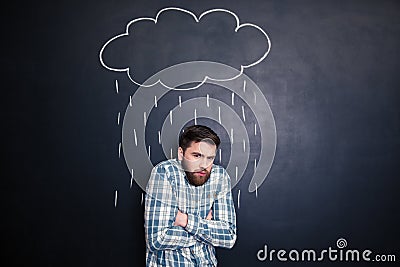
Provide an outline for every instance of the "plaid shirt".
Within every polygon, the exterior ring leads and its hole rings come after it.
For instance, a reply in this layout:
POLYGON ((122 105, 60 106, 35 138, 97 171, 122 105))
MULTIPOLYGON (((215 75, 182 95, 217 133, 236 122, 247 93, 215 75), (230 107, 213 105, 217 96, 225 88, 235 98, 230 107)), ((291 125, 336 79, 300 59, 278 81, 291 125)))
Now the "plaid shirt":
POLYGON ((185 173, 181 166, 180 162, 175 159, 171 159, 160 163, 153 168, 146 190, 145 207, 146 258, 146 266, 217 266, 217 260, 215 254, 215 247, 232 248, 236 240, 236 216, 232 198, 230 178, 225 169, 217 165, 213 165, 209 180, 201 186, 194 186, 188 183, 185 173), (188 215, 188 222, 185 228, 173 225, 178 209, 188 215), (208 213, 212 208, 212 220, 206 220, 208 213))

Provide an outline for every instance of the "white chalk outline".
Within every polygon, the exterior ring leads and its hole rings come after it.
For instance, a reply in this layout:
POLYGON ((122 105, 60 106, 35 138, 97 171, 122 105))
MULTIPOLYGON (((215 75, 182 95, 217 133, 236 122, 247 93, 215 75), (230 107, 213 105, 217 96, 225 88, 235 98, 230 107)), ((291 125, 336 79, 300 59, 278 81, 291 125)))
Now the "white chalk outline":
POLYGON ((238 16, 233 12, 229 10, 220 8, 212 9, 208 10, 204 12, 198 17, 192 12, 188 10, 182 8, 174 7, 168 7, 160 10, 157 14, 155 18, 146 17, 142 17, 132 20, 127 24, 125 33, 115 36, 108 40, 102 47, 99 54, 99 58, 101 63, 103 67, 109 70, 119 72, 126 72, 128 77, 135 85, 143 87, 151 87, 160 84, 165 87, 171 90, 189 90, 196 89, 203 85, 208 80, 220 82, 228 81, 233 80, 237 78, 242 75, 245 69, 249 68, 258 64, 265 59, 268 55, 271 49, 271 43, 270 39, 268 35, 262 28, 257 25, 250 23, 245 23, 241 24, 238 16), (159 16, 164 12, 170 10, 183 12, 192 16, 195 22, 199 23, 202 18, 207 15, 214 12, 222 12, 227 13, 231 15, 235 18, 236 22, 236 27, 234 31, 237 32, 242 28, 247 27, 252 27, 258 30, 263 34, 267 41, 268 45, 267 50, 261 58, 250 64, 246 65, 241 65, 239 74, 233 77, 225 79, 220 79, 212 78, 206 75, 201 83, 193 87, 187 88, 181 88, 171 87, 165 84, 159 79, 155 83, 148 85, 142 84, 136 81, 130 76, 129 72, 130 68, 129 67, 121 69, 119 68, 113 68, 106 65, 103 60, 103 54, 105 47, 113 41, 121 37, 128 36, 130 26, 135 23, 141 21, 151 21, 157 24, 159 16))

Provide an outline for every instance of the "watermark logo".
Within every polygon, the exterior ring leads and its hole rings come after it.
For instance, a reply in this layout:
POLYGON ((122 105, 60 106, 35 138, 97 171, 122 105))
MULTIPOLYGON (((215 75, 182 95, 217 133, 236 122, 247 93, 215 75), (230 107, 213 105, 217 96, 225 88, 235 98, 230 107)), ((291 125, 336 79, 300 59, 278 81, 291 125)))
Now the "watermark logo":
MULTIPOLYGON (((131 20, 127 25, 124 32, 109 39, 100 50, 99 58, 103 67, 113 72, 125 73, 134 86, 138 86, 137 90, 130 96, 125 112, 118 113, 118 126, 122 120, 122 138, 118 148, 119 157, 123 156, 131 176, 131 186, 133 180, 145 191, 151 171, 157 160, 152 161, 152 154, 164 153, 165 159, 177 157, 177 138, 187 123, 197 124, 197 120, 203 119, 210 120, 219 125, 230 139, 230 147, 224 151, 219 150, 216 156, 217 162, 221 163, 221 158, 229 158, 226 168, 231 178, 231 187, 235 186, 247 171, 252 177, 247 191, 257 193, 257 189, 265 180, 272 165, 275 154, 277 137, 274 117, 265 96, 255 82, 244 73, 246 69, 256 66, 266 58, 271 48, 271 42, 267 33, 260 26, 250 23, 241 23, 238 16, 233 12, 225 9, 212 9, 204 12, 198 16, 189 10, 169 6, 159 11, 154 18, 144 17, 131 20), (199 96, 201 89, 204 94, 199 96), (192 34, 177 34, 188 32, 192 34)), ((119 92, 118 80, 115 91, 119 92)))
POLYGON ((347 247, 347 241, 343 238, 339 238, 336 243, 337 247, 340 249, 347 247))
MULTIPOLYGON (((229 135, 230 140, 230 151, 229 160, 226 168, 232 179, 232 188, 236 185, 242 177, 249 164, 253 170, 253 176, 249 185, 249 192, 254 192, 264 181, 272 165, 275 153, 276 143, 276 132, 274 118, 268 103, 258 86, 244 74, 233 82, 211 81, 207 83, 220 86, 234 97, 242 99, 246 105, 241 108, 243 114, 237 114, 234 104, 221 101, 218 97, 202 96, 190 96, 190 91, 186 90, 179 92, 182 100, 176 99, 176 103, 164 103, 163 105, 172 105, 167 116, 159 116, 165 118, 157 136, 152 139, 158 139, 166 158, 175 158, 178 145, 177 138, 185 124, 194 120, 195 125, 198 119, 209 119, 221 125, 229 135), (257 157, 251 157, 250 149, 251 140, 260 135, 261 143, 257 157), (250 122, 246 117, 246 108, 251 112, 256 122, 250 122), (243 91, 243 83, 246 83, 246 89, 243 91)), ((171 90, 159 84, 149 88, 139 88, 132 97, 124 115, 122 131, 122 145, 124 157, 129 170, 133 172, 133 178, 141 188, 145 189, 153 165, 150 159, 152 146, 146 145, 146 131, 149 120, 150 114, 160 112, 160 102, 171 90)), ((198 69, 205 68, 216 73, 228 73, 225 75, 234 75, 238 70, 220 63, 202 61, 178 64, 157 73, 152 79, 158 80, 157 76, 180 84, 183 77, 187 78, 187 73, 199 73, 198 69)), ((218 151, 216 156, 217 160, 224 156, 224 151, 218 151)), ((195 78, 193 82, 199 82, 195 78)))
POLYGON ((268 248, 267 244, 257 252, 257 259, 260 261, 278 261, 285 262, 289 261, 298 262, 305 262, 309 261, 316 262, 324 261, 339 262, 363 262, 361 261, 370 262, 396 262, 396 255, 392 254, 376 254, 369 249, 347 249, 347 240, 343 238, 339 238, 336 242, 336 247, 329 247, 326 249, 319 250, 313 249, 304 249, 300 250, 294 249, 289 250, 281 249, 277 250, 268 248))

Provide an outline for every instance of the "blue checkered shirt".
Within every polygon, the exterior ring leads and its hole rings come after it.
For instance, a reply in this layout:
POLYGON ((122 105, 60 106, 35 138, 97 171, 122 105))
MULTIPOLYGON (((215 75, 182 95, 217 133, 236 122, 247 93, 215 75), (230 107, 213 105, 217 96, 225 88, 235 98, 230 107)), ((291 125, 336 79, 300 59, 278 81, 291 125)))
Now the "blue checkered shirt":
POLYGON ((153 168, 146 190, 145 207, 146 260, 146 266, 217 266, 217 260, 215 254, 215 247, 232 248, 236 240, 236 215, 232 198, 230 178, 225 169, 217 165, 213 165, 209 180, 201 186, 194 186, 188 183, 185 173, 181 166, 180 162, 175 159, 171 159, 160 163, 153 168), (188 222, 185 228, 173 225, 178 210, 188 215, 188 222), (207 215, 212 208, 212 220, 206 220, 207 215))

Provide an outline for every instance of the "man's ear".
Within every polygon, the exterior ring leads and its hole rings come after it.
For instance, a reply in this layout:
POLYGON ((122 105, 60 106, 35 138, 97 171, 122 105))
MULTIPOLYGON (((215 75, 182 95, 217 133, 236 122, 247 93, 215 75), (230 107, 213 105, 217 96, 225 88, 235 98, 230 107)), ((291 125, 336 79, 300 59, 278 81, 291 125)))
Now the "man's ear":
POLYGON ((181 161, 183 160, 183 149, 180 147, 178 147, 178 160, 181 161))

